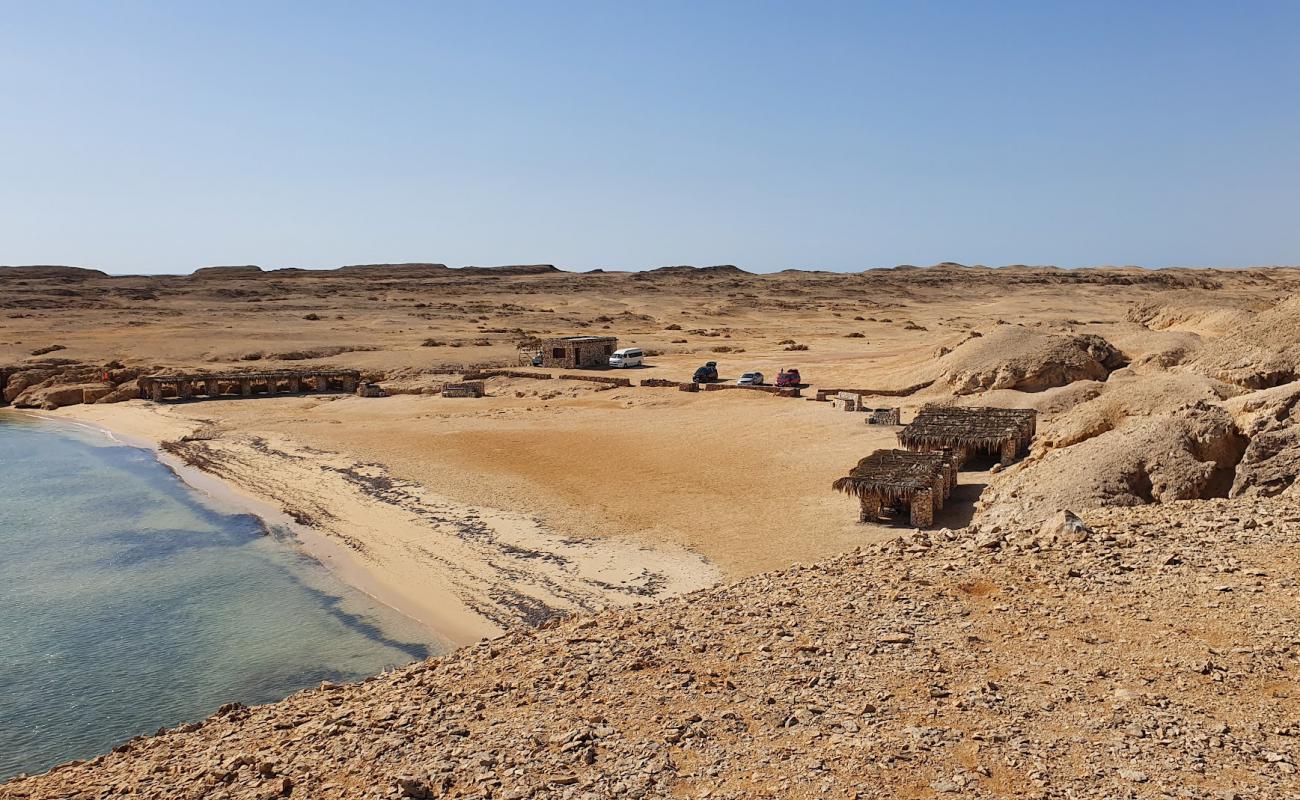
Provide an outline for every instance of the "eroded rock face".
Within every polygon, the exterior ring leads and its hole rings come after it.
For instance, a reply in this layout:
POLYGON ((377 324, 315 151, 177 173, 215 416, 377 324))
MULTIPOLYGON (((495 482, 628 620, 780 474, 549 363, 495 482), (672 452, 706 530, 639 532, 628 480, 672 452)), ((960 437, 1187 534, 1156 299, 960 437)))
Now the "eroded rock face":
POLYGON ((88 399, 84 402, 90 403, 105 404, 121 402, 137 398, 141 395, 137 380, 127 380, 94 399, 88 399))
POLYGON ((1232 490, 1233 496, 1269 496, 1300 493, 1300 427, 1297 415, 1300 411, 1300 383, 1244 397, 1237 403, 1245 425, 1247 420, 1251 441, 1239 466, 1232 490))
POLYGON ((1069 447, 1036 451, 1032 457, 995 477, 981 499, 982 521, 1001 523, 1013 518, 1032 523, 1040 522, 1062 508, 1086 508, 1139 505, 1228 496, 1236 468, 1248 444, 1225 408, 1199 401, 1169 413, 1124 419, 1116 426, 1069 447))
POLYGON ((71 361, 27 364, 0 368, 0 399, 16 407, 50 410, 69 405, 99 402, 119 402, 139 395, 135 380, 142 370, 124 368, 119 364, 100 367, 71 361))
POLYGON ((17 408, 36 408, 46 410, 53 410, 61 407, 95 402, 110 393, 114 387, 110 384, 102 382, 92 382, 88 383, 68 385, 62 384, 29 388, 17 396, 12 403, 17 408))
POLYGON ((971 394, 987 390, 1006 389, 1036 392, 1078 381, 1105 381, 1111 372, 1127 364, 1127 359, 1104 339, 1095 335, 1071 336, 1045 333, 1016 325, 1001 325, 985 336, 968 339, 940 359, 944 379, 957 394, 971 394))
POLYGON ((1034 448, 1041 450, 1069 447, 1125 425, 1134 418, 1160 416, 1180 407, 1201 402, 1216 404, 1240 392, 1236 388, 1193 373, 1138 375, 1127 368, 1113 372, 1108 382, 1096 385, 1096 393, 1071 407, 1061 408, 1041 429, 1034 448))
POLYGON ((53 367, 35 366, 37 367, 10 367, 4 385, 2 398, 5 403, 11 403, 20 395, 31 387, 37 386, 61 373, 60 369, 53 367))
POLYGON ((1300 379, 1300 297, 1293 297, 1254 315, 1250 319, 1208 343, 1188 362, 1190 366, 1206 375, 1250 389, 1263 389, 1282 385, 1300 379))
POLYGON ((1266 496, 1300 492, 1300 428, 1293 426, 1283 429, 1258 433, 1252 439, 1239 466, 1232 490, 1233 496, 1261 495, 1266 496))

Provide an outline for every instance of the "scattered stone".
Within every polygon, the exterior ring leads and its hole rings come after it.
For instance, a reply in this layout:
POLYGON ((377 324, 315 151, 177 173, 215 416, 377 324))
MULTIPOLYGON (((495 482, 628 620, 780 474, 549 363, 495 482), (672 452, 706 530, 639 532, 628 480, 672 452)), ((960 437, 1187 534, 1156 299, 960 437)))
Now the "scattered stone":
POLYGON ((1300 511, 1294 496, 1090 510, 1085 532, 1065 513, 1050 530, 988 527, 999 547, 977 547, 972 531, 931 532, 919 555, 910 538, 867 546, 854 553, 649 605, 550 622, 352 684, 327 683, 277 703, 251 708, 229 703, 207 720, 131 741, 102 757, 0 785, 0 800, 126 796, 159 799, 200 795, 227 800, 385 798, 720 798, 835 796, 836 787, 873 787, 865 796, 987 796, 1001 773, 1022 776, 1014 794, 1047 800, 1126 795, 1193 799, 1290 797, 1297 783, 1293 743, 1300 730, 1282 680, 1295 653, 1295 584, 1286 567, 1300 556, 1300 511))

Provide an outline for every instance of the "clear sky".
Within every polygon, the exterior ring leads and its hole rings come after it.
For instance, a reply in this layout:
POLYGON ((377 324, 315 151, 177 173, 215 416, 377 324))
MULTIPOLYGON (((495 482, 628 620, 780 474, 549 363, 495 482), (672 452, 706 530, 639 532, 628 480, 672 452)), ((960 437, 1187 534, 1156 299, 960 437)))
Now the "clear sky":
POLYGON ((759 272, 794 267, 852 270, 905 263, 1219 265, 1300 264, 1300 2, 966 2, 630 2, 276 2, 0 0, 0 263, 64 263, 122 272, 182 272, 212 264, 321 267, 352 263, 434 261, 452 264, 552 263, 570 269, 733 263, 759 272))

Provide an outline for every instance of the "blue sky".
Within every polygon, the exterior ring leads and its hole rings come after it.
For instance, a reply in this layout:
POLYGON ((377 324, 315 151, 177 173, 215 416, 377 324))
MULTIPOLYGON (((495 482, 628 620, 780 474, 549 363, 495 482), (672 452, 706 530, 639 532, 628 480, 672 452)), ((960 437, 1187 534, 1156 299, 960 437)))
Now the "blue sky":
POLYGON ((552 263, 571 269, 733 263, 759 272, 794 267, 852 270, 905 263, 1219 265, 1300 264, 1300 2, 649 2, 37 2, 0 0, 0 263, 67 263, 121 272, 183 272, 210 264, 323 267, 351 263, 437 261, 452 264, 552 263))

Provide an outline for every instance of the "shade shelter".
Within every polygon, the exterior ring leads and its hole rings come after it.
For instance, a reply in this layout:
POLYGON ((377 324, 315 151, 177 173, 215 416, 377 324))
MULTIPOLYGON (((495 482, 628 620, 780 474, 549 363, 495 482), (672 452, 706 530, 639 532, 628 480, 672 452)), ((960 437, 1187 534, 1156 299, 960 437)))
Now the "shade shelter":
POLYGON ((928 405, 920 410, 915 419, 898 433, 899 444, 910 450, 925 452, 948 450, 955 454, 958 465, 963 465, 974 453, 985 453, 998 457, 1002 463, 1009 463, 1028 449, 1036 432, 1036 411, 1032 409, 1012 409, 985 407, 964 407, 928 405))
POLYGON ((156 401, 171 400, 214 399, 226 397, 246 397, 309 392, 334 392, 353 393, 360 380, 360 371, 347 369, 335 370, 289 370, 229 373, 158 375, 141 377, 138 382, 142 398, 156 401))
POLYGON ((886 510, 907 510, 911 524, 916 527, 929 527, 956 485, 957 463, 950 452, 919 452, 890 449, 879 450, 860 460, 847 476, 838 479, 832 484, 832 488, 858 498, 861 506, 860 522, 878 520, 886 510))

